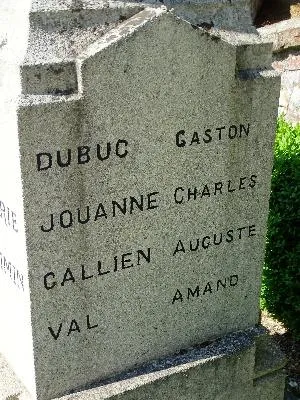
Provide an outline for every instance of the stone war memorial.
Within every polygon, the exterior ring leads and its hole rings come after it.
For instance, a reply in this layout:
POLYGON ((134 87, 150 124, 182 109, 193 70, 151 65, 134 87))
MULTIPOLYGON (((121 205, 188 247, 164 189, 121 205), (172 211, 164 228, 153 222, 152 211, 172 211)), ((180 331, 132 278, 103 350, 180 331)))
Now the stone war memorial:
MULTIPOLYGON (((0 174, 0 400, 48 400, 62 397, 66 400, 118 399, 131 400, 197 399, 206 400, 282 400, 284 388, 284 360, 260 325, 259 298, 265 243, 280 78, 271 68, 272 44, 263 42, 254 30, 222 29, 215 24, 195 21, 195 5, 178 1, 175 5, 152 2, 15 0, 1 6, 0 65, 0 127, 1 141, 0 174), (194 10, 194 18, 189 18, 188 7, 194 10)), ((225 5, 236 7, 237 1, 225 5)))

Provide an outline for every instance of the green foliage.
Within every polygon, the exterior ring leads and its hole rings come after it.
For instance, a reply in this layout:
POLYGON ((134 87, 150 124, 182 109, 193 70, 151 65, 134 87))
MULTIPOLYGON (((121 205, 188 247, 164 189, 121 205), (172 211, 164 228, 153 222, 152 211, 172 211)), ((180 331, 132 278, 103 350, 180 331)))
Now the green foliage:
POLYGON ((272 179, 267 239, 266 256, 263 275, 262 294, 262 307, 266 309, 279 320, 285 323, 286 327, 292 331, 296 337, 300 337, 300 124, 294 127, 280 117, 278 121, 275 148, 275 155, 272 179))

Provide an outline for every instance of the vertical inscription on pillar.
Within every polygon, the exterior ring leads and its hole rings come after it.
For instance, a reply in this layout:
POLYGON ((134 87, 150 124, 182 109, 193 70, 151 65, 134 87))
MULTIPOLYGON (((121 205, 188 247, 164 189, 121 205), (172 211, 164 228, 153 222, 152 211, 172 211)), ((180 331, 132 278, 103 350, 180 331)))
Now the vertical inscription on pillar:
POLYGON ((24 291, 24 278, 23 274, 19 271, 7 257, 7 256, 0 252, 0 267, 2 272, 13 282, 15 286, 24 291))
POLYGON ((18 232, 17 220, 16 213, 7 205, 2 201, 0 199, 0 223, 4 224, 7 228, 11 229, 16 232, 18 232))

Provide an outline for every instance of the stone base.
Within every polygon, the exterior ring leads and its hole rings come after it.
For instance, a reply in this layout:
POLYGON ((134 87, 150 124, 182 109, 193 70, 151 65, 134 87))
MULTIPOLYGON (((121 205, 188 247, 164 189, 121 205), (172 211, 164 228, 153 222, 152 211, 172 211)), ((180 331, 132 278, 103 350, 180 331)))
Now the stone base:
MULTIPOLYGON (((78 388, 79 392, 62 397, 58 400, 100 400, 104 399, 141 400, 177 400, 181 399, 194 400, 284 400, 285 374, 283 368, 285 364, 285 358, 272 341, 263 328, 254 328, 242 332, 238 332, 199 347, 186 350, 175 356, 155 362, 137 370, 126 373, 107 381, 95 384, 93 388, 78 388)), ((33 400, 26 390, 18 381, 4 359, 0 357, 0 400, 33 400)))

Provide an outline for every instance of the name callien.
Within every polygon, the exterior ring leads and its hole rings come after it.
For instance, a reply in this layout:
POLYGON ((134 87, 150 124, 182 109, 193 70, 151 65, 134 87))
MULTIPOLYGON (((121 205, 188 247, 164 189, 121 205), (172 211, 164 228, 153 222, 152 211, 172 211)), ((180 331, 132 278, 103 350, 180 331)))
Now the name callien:
POLYGON ((69 267, 63 270, 60 268, 56 271, 48 271, 43 278, 43 287, 48 290, 71 287, 76 284, 87 282, 93 282, 97 279, 103 279, 110 274, 121 273, 129 269, 137 267, 141 268, 151 262, 151 248, 143 249, 139 249, 135 251, 115 255, 109 260, 104 263, 102 260, 98 260, 92 265, 81 264, 80 266, 69 267))

